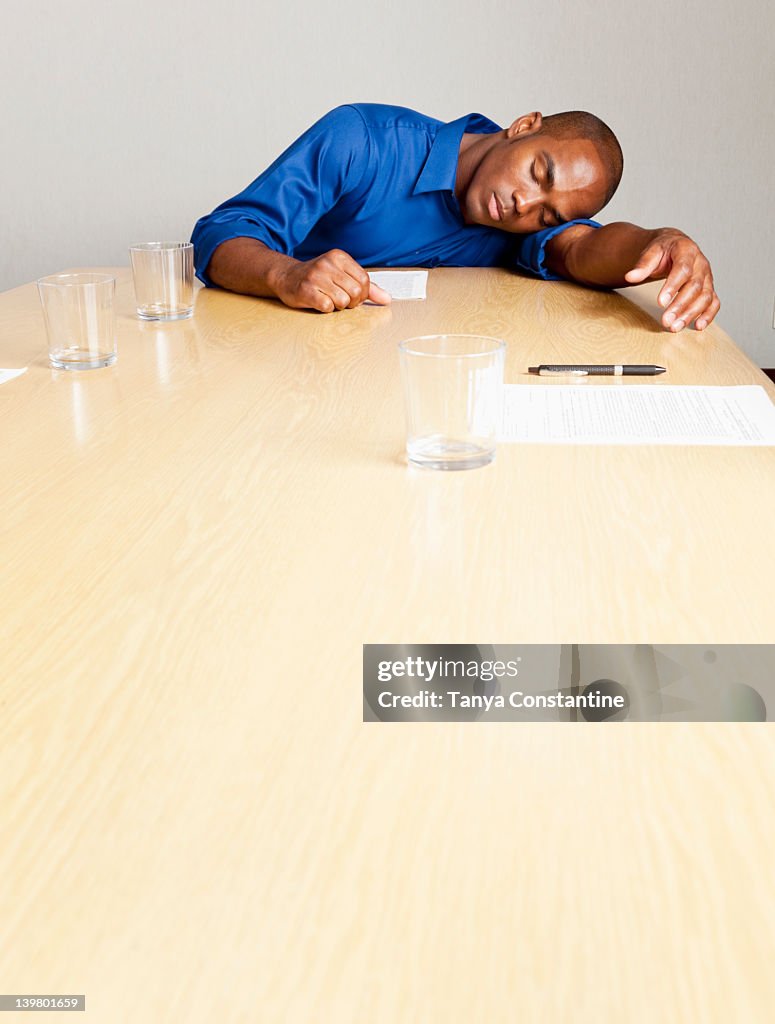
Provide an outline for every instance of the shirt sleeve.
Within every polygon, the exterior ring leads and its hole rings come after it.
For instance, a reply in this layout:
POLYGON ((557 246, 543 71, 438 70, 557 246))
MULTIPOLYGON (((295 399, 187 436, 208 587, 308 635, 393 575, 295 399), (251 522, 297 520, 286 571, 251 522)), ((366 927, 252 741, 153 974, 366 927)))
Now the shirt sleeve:
POLYGON ((340 106, 323 116, 239 194, 223 203, 196 223, 192 236, 197 277, 207 286, 214 285, 205 272, 214 251, 223 242, 236 237, 255 238, 274 250, 291 256, 318 220, 334 207, 338 200, 359 183, 367 165, 369 149, 368 131, 361 115, 352 106, 340 106))
POLYGON ((598 222, 587 219, 578 219, 537 232, 523 236, 514 256, 513 261, 517 268, 538 276, 545 280, 564 280, 561 276, 552 274, 545 265, 545 249, 548 242, 563 231, 574 225, 587 225, 597 228, 602 226, 598 222))

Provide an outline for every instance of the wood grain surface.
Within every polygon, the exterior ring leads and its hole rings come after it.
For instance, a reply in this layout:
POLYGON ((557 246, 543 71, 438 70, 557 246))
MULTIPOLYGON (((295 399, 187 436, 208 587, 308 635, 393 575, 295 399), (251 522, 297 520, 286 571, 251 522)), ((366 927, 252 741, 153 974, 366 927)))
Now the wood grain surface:
POLYGON ((33 284, 0 296, 0 366, 30 366, 25 375, 1 387, 3 600, 0 630, 0 992, 87 994, 87 1020, 103 1022, 525 1022, 768 1022, 772 1020, 775 862, 772 732, 766 725, 364 725, 361 720, 362 643, 771 643, 773 636, 775 457, 771 448, 501 446, 493 466, 463 474, 438 474, 406 467, 396 344, 407 336, 448 331, 494 334, 508 341, 506 381, 527 383, 526 366, 549 361, 657 362, 670 372, 650 383, 757 383, 775 389, 718 327, 672 336, 655 322, 655 285, 612 294, 529 280, 496 270, 431 270, 427 299, 322 316, 218 291, 198 291, 193 320, 164 326, 135 320, 130 272, 118 268, 118 362, 113 368, 74 374, 49 369, 42 316, 33 284))

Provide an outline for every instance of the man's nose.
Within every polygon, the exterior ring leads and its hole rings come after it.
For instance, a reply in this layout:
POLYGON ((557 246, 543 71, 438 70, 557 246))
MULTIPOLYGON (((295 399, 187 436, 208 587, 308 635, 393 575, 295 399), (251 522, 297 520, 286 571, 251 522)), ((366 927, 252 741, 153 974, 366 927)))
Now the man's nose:
POLYGON ((541 198, 538 192, 532 193, 524 191, 515 191, 513 195, 516 211, 519 216, 523 216, 529 214, 534 208, 540 204, 541 198))

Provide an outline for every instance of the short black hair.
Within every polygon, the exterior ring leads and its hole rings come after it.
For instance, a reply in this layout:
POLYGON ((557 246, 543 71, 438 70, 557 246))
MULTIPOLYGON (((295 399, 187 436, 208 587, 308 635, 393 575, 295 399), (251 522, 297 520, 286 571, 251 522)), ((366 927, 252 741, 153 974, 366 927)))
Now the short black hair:
POLYGON ((595 145, 608 176, 608 180, 604 206, 610 201, 620 182, 623 170, 624 159, 621 147, 614 133, 607 124, 595 115, 585 111, 566 111, 544 117, 541 129, 556 138, 574 138, 587 139, 595 145))

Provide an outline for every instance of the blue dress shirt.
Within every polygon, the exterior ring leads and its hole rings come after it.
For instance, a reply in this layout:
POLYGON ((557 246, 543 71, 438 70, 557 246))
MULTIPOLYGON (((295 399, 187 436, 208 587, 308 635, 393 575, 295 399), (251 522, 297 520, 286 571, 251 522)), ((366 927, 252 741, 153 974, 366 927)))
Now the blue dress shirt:
POLYGON ((546 242, 572 224, 600 225, 591 220, 576 220, 531 234, 515 234, 484 226, 464 224, 454 190, 460 144, 463 133, 491 133, 501 130, 494 122, 475 112, 447 124, 404 107, 375 104, 352 104, 335 108, 313 125, 244 190, 198 221, 192 234, 197 275, 206 285, 213 285, 205 272, 216 246, 235 237, 257 238, 271 249, 305 261, 334 248, 343 249, 363 266, 512 266, 550 280, 558 279, 546 269, 544 259, 546 242))

